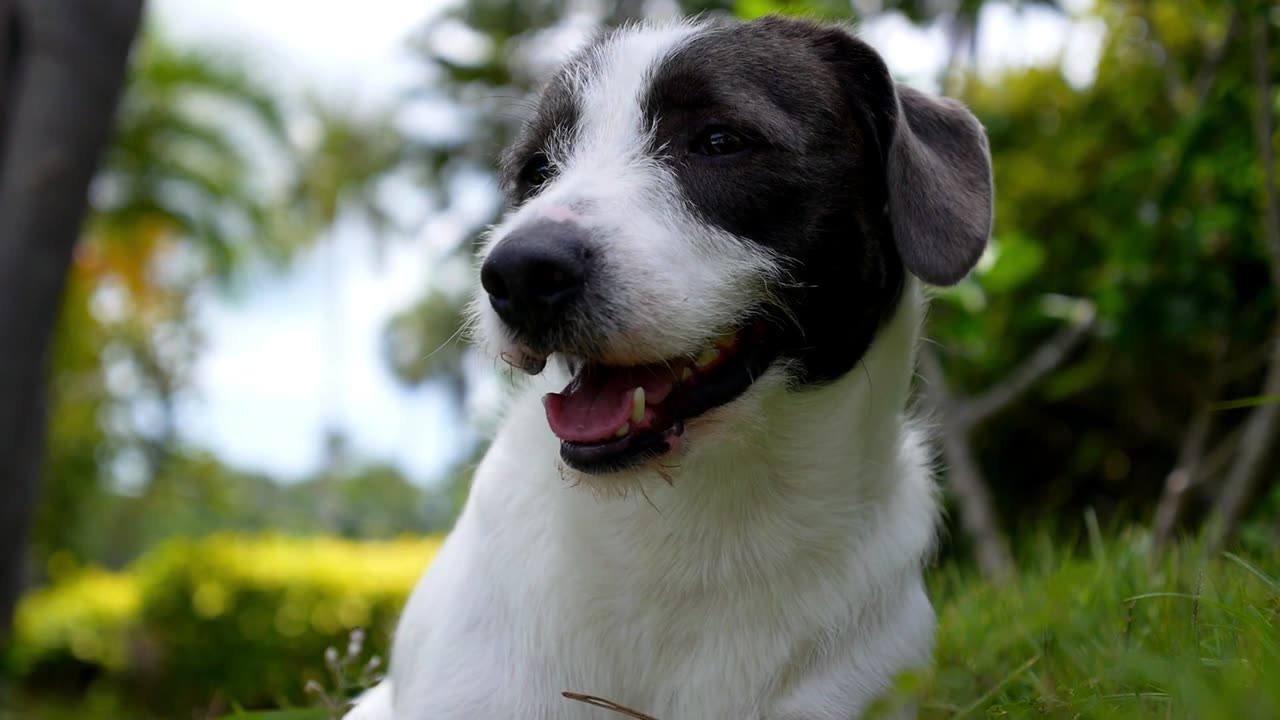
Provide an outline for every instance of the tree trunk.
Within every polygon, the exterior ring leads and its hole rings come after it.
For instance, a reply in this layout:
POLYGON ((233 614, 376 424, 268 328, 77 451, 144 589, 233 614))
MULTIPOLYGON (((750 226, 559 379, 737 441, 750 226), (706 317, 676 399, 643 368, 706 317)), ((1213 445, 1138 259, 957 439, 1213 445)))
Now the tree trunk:
POLYGON ((15 71, 15 61, 20 53, 17 32, 17 19, 13 0, 0 0, 0 169, 4 165, 4 140, 11 110, 10 91, 12 84, 12 76, 15 71))
POLYGON ((142 0, 0 0, 0 124, 0 268, 0 384, 0 646, 7 637, 12 611, 23 586, 26 539, 44 457, 46 368, 51 340, 74 247, 86 209, 88 188, 109 135, 130 48, 140 20, 142 0))

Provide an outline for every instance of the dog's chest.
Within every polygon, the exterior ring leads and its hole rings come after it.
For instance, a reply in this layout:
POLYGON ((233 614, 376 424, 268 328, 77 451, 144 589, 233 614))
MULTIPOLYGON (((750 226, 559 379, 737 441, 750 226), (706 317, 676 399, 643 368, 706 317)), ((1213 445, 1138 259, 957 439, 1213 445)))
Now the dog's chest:
POLYGON ((673 508, 661 516, 646 504, 641 516, 656 525, 637 535, 633 517, 608 514, 624 503, 597 503, 585 491, 565 487, 558 477, 543 477, 530 468, 555 467, 545 443, 521 443, 522 435, 496 443, 480 469, 469 507, 405 613, 393 666, 416 668, 412 678, 396 678, 397 694, 412 696, 413 718, 492 717, 551 718, 604 718, 610 713, 562 698, 565 691, 601 697, 659 718, 761 718, 770 699, 793 680, 794 669, 831 644, 842 623, 848 624, 854 599, 829 557, 786 557, 769 547, 779 534, 759 525, 755 531, 695 528, 692 535, 656 531, 665 523, 690 530, 673 508))
MULTIPOLYGON (((412 650, 417 661, 398 665, 423 668, 410 682, 419 687, 413 718, 496 717, 547 718, 605 718, 609 713, 561 697, 565 691, 600 697, 659 718, 763 718, 772 698, 794 678, 790 677, 827 641, 815 616, 804 608, 788 608, 788 600, 770 589, 741 586, 697 593, 674 593, 594 568, 587 573, 531 561, 528 573, 548 573, 540 583, 529 575, 513 575, 472 555, 454 587, 435 586, 449 595, 436 598, 429 641, 412 650)), ((440 557, 440 569, 447 571, 451 557, 440 557)), ((548 549, 532 544, 525 549, 531 554, 548 549)), ((834 607, 823 601, 825 614, 835 615, 834 607)))

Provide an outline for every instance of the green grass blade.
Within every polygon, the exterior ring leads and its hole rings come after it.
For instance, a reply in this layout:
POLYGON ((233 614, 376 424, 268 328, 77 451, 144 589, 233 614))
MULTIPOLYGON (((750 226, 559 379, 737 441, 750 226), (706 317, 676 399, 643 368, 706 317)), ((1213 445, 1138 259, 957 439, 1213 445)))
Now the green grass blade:
POLYGON ((1223 555, 1229 560, 1241 567, 1260 580, 1273 592, 1280 592, 1280 582, 1272 578, 1234 553, 1224 551, 1223 555))
POLYGON ((1001 680, 975 701, 955 715, 953 720, 958 720, 971 714, 995 697, 1001 690, 1026 672, 1040 660, 1042 656, 1037 654, 1025 662, 1001 680))

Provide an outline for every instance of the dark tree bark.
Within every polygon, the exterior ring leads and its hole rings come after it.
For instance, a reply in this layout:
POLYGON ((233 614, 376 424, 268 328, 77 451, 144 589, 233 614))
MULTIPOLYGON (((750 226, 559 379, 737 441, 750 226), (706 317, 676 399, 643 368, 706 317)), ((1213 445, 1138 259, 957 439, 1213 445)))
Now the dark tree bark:
POLYGON ((88 189, 109 136, 129 54, 140 21, 142 0, 0 0, 0 349, 0 512, 0 647, 5 643, 14 605, 23 586, 26 539, 44 457, 46 380, 49 350, 73 250, 86 210, 88 189))

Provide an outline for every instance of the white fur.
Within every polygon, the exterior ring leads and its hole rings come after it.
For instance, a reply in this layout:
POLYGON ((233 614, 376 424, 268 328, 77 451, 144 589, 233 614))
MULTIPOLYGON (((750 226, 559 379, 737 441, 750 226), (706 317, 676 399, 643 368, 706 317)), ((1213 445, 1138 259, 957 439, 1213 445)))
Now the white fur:
POLYGON ((358 699, 357 706, 345 715, 345 720, 382 720, 393 716, 393 686, 390 680, 386 680, 363 694, 358 699))
MULTIPOLYGON (((775 366, 738 399, 688 423, 685 447, 607 485, 563 467, 539 399, 569 380, 554 364, 519 392, 476 475, 469 499, 454 529, 407 604, 395 641, 389 685, 375 691, 350 715, 361 720, 614 719, 616 714, 562 698, 564 690, 598 696, 664 720, 847 720, 860 714, 899 670, 924 666, 930 659, 934 617, 922 584, 921 565, 934 540, 937 506, 921 436, 905 415, 923 303, 917 281, 909 279, 898 309, 855 369, 828 386, 799 392, 786 388, 786 366, 775 366)), ((697 29, 681 25, 629 32, 602 48, 604 77, 581 78, 588 99, 580 143, 551 151, 562 172, 555 182, 493 231, 496 241, 533 214, 571 212, 616 232, 604 252, 635 273, 616 288, 620 308, 631 310, 610 336, 609 360, 649 361, 695 350, 765 296, 779 265, 752 245, 701 225, 671 196, 673 184, 659 164, 642 159, 638 104, 648 68, 697 29)), ((477 306, 482 333, 500 350, 506 334, 491 313, 477 306)))

